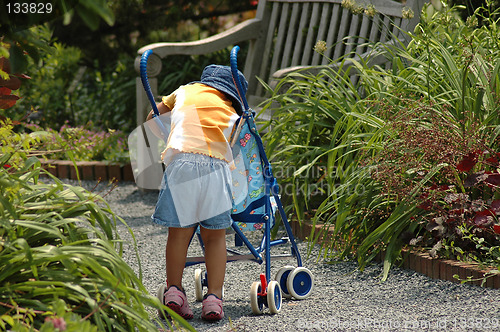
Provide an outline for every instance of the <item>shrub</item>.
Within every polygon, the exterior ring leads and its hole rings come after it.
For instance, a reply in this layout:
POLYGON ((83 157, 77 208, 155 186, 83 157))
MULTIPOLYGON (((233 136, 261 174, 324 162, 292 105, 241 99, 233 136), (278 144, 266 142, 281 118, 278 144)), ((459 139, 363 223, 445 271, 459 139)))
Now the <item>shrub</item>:
POLYGON ((43 156, 49 159, 72 160, 79 161, 105 161, 111 163, 125 164, 129 162, 129 158, 127 142, 127 137, 122 131, 112 130, 105 131, 92 129, 92 123, 89 123, 85 126, 72 127, 67 124, 63 125, 58 131, 51 129, 44 129, 39 126, 34 124, 25 126, 32 131, 29 135, 37 138, 39 142, 33 152, 43 156))
MULTIPOLYGON (((451 208, 446 201, 457 195, 469 195, 469 213, 460 220, 458 225, 477 238, 483 249, 489 242, 490 248, 473 253, 481 260, 500 266, 497 256, 500 237, 495 233, 499 224, 495 201, 499 198, 498 185, 489 188, 486 179, 496 181, 499 169, 492 166, 467 172, 460 171, 460 166, 471 153, 485 160, 499 152, 500 116, 500 74, 498 21, 490 21, 479 29, 464 23, 452 11, 446 8, 431 18, 424 15, 408 46, 384 49, 392 68, 370 67, 363 61, 353 62, 353 66, 341 70, 331 67, 318 68, 317 74, 304 72, 292 74, 279 83, 267 105, 273 112, 272 128, 265 137, 275 168, 287 169, 284 184, 290 183, 294 189, 290 193, 296 215, 301 219, 306 209, 311 214, 313 223, 325 223, 325 227, 333 226, 333 235, 324 252, 338 258, 356 258, 362 268, 381 250, 386 251, 384 277, 399 256, 401 248, 423 237, 431 247, 441 240, 432 236, 434 224, 442 211, 451 208), (441 206, 434 209, 422 209, 429 199, 441 206), (472 178, 484 179, 470 188, 463 184, 472 178), (484 203, 480 210, 472 211, 472 204, 480 198, 484 203), (485 218, 489 220, 489 229, 483 229, 476 224, 485 218), (358 74, 356 84, 350 79, 355 69, 358 74), (482 210, 487 210, 482 217, 475 215, 482 210), (305 190, 312 185, 319 190, 305 190), (324 173, 312 172, 318 168, 324 173)), ((453 232, 464 241, 469 241, 468 250, 473 250, 476 244, 463 233, 453 232)), ((458 246, 456 238, 447 237, 446 244, 449 248, 452 242, 458 246)), ((443 249, 439 254, 448 254, 443 249)))
MULTIPOLYGON (((99 193, 90 192, 82 188, 65 184, 42 169, 36 157, 29 157, 29 147, 38 140, 29 136, 23 137, 12 131, 12 124, 7 121, 0 128, 0 145, 2 152, 0 159, 0 289, 0 325, 2 329, 21 331, 50 331, 56 328, 69 331, 150 331, 159 328, 151 319, 148 308, 161 308, 160 300, 148 294, 140 279, 122 258, 122 243, 117 233, 116 224, 124 222, 110 208, 99 193), (51 177, 46 183, 39 180, 42 174, 51 177)), ((193 329, 183 320, 174 314, 176 321, 188 328, 193 329)))
POLYGON ((67 122, 74 126, 81 125, 91 122, 98 128, 109 128, 129 131, 135 127, 135 112, 129 112, 135 108, 135 76, 133 67, 125 64, 134 62, 130 57, 125 55, 117 62, 116 66, 104 71, 99 70, 98 59, 88 64, 83 64, 82 53, 80 49, 62 44, 52 40, 51 31, 45 26, 33 27, 30 32, 51 46, 40 50, 37 60, 29 59, 28 66, 26 72, 32 77, 22 85, 19 92, 23 98, 5 114, 10 118, 19 120, 27 115, 35 122, 44 127, 59 128, 67 122))

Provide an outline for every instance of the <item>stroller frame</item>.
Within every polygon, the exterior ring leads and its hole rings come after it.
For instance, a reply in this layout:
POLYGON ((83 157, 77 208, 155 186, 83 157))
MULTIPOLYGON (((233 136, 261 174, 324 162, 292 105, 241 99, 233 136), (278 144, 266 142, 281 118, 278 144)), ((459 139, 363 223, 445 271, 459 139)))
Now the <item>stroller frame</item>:
MULTIPOLYGON (((264 225, 264 233, 260 245, 256 247, 250 242, 243 232, 234 221, 246 221, 242 219, 233 220, 231 227, 235 234, 235 245, 238 246, 246 245, 250 252, 249 255, 236 250, 228 249, 228 253, 234 254, 227 257, 228 262, 240 260, 251 260, 261 264, 265 262, 265 274, 267 284, 271 280, 270 261, 276 259, 284 259, 290 257, 296 257, 298 267, 302 267, 302 260, 295 241, 291 227, 288 221, 278 193, 279 187, 273 175, 271 166, 264 151, 262 140, 258 134, 253 117, 251 112, 245 110, 242 116, 244 120, 244 125, 248 125, 253 136, 256 141, 262 159, 265 194, 265 213, 260 220, 264 225), (271 229, 273 226, 274 213, 273 215, 270 200, 271 195, 274 197, 288 237, 283 238, 271 241, 271 229), (270 248, 276 246, 285 244, 289 242, 291 245, 291 254, 287 255, 271 255, 270 248), (265 254, 263 259, 262 255, 263 251, 265 254)), ((204 256, 198 257, 187 257, 186 266, 191 266, 205 262, 204 256)), ((202 247, 204 249, 203 241, 200 234, 195 232, 202 247)))
MULTIPOLYGON (((253 112, 248 105, 239 79, 237 65, 237 54, 240 46, 234 46, 231 52, 230 60, 232 75, 244 108, 233 134, 237 138, 243 126, 248 126, 249 131, 255 140, 259 152, 264 184, 264 204, 259 203, 259 207, 264 206, 264 213, 256 215, 249 221, 244 218, 249 216, 243 213, 230 215, 233 220, 231 227, 235 234, 235 246, 241 246, 245 244, 250 253, 245 253, 228 248, 227 262, 243 260, 249 260, 265 265, 265 273, 260 274, 260 281, 253 282, 250 293, 250 300, 253 314, 261 314, 267 306, 272 314, 278 313, 281 309, 282 297, 301 299, 308 297, 312 292, 314 280, 312 273, 302 266, 302 260, 290 225, 279 196, 279 187, 272 172, 272 168, 266 155, 261 137, 258 133, 254 119, 253 112), (236 223, 239 221, 253 223, 262 223, 264 227, 264 233, 259 245, 255 248, 236 223), (273 197, 287 233, 287 237, 271 241, 271 229, 274 225, 275 217, 270 198, 273 197), (297 263, 297 267, 288 265, 281 268, 273 281, 271 275, 271 260, 283 259, 295 256, 297 263), (282 244, 291 244, 291 254, 271 255, 271 248, 282 244)), ((168 133, 159 119, 159 114, 147 78, 147 59, 152 53, 152 49, 143 53, 140 65, 142 82, 154 111, 153 119, 164 133, 168 133)), ((208 285, 206 272, 203 276, 201 269, 195 269, 195 281, 196 299, 201 302, 203 298, 203 287, 208 285)), ((202 257, 187 257, 185 266, 191 266, 204 263, 206 258, 202 257)), ((196 233, 201 247, 205 251, 203 241, 197 227, 191 238, 190 244, 196 233)), ((167 285, 160 285, 157 295, 161 302, 167 285)))

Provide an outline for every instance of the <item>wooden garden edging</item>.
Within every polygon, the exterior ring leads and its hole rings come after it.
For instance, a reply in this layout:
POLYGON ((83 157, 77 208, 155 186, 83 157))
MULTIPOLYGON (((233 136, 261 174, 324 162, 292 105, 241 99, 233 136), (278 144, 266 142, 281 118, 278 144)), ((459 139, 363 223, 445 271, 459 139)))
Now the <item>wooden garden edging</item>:
MULTIPOLYGON (((407 269, 412 270, 430 277, 436 279, 451 281, 457 283, 462 282, 453 277, 457 275, 463 280, 472 277, 471 283, 475 285, 481 285, 482 279, 489 271, 494 270, 494 268, 487 268, 481 269, 478 263, 463 262, 452 260, 433 258, 425 252, 414 250, 403 250, 403 257, 405 257, 401 267, 407 269)), ((299 239, 305 240, 310 236, 313 225, 307 222, 303 222, 300 226, 297 220, 291 222, 293 233, 299 239)), ((323 239, 328 238, 332 235, 331 228, 326 228, 323 224, 315 225, 315 237, 319 235, 318 243, 321 245, 323 239)), ((500 273, 487 278, 483 286, 490 288, 500 289, 500 273)), ((379 253, 375 259, 380 262, 383 261, 384 253, 379 253)))
POLYGON ((130 164, 122 165, 113 164, 97 161, 78 161, 74 163, 72 161, 64 160, 47 160, 42 162, 42 166, 52 174, 57 177, 63 179, 77 179, 77 173, 75 168, 75 163, 77 168, 81 180, 103 180, 134 181, 132 169, 130 164))

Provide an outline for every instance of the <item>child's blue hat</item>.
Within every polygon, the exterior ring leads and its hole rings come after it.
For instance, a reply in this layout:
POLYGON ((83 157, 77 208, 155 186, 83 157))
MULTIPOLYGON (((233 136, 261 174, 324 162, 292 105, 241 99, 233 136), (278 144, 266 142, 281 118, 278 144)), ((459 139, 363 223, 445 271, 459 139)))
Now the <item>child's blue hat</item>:
POLYGON ((242 99, 246 93, 248 87, 248 83, 243 74, 238 70, 239 79, 243 88, 243 96, 240 95, 233 79, 233 78, 230 66, 214 65, 208 65, 203 71, 201 77, 201 83, 212 87, 226 94, 230 98, 233 103, 233 106, 240 116, 243 112, 243 103, 242 99))

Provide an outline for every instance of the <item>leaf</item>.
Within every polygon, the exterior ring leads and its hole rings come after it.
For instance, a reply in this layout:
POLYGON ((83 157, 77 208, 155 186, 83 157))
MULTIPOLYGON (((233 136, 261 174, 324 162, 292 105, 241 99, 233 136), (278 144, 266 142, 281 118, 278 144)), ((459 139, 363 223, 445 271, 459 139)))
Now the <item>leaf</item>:
POLYGON ((468 175, 464 181, 464 187, 472 187, 486 180, 489 176, 483 171, 484 172, 476 173, 468 175))
POLYGON ((11 65, 11 72, 14 73, 20 73, 25 72, 28 65, 28 61, 24 53, 22 48, 16 45, 11 47, 10 52, 9 60, 11 65))
POLYGON ((91 30, 95 31, 98 29, 100 20, 98 16, 97 16, 89 9, 83 6, 82 3, 79 3, 76 8, 78 14, 83 21, 91 30))
POLYGON ((494 213, 490 210, 485 210, 478 212, 474 217, 473 221, 476 226, 481 227, 489 227, 494 221, 494 217, 493 219, 494 213))
POLYGON ((20 87, 21 83, 20 79, 14 76, 11 76, 7 79, 0 78, 0 87, 4 87, 9 89, 12 90, 18 90, 20 87))
POLYGON ((15 95, 9 95, 7 96, 0 96, 0 109, 7 109, 15 105, 16 103, 16 102, 21 98, 15 95))
POLYGON ((493 225, 494 232, 497 234, 500 234, 500 225, 493 225))
POLYGON ((93 15, 97 15, 105 21, 110 26, 114 24, 115 20, 113 12, 108 6, 106 1, 92 0, 88 0, 84 2, 81 3, 90 10, 95 14, 93 15))
POLYGON ((499 165, 499 161, 495 156, 491 156, 493 157, 490 157, 484 160, 487 162, 491 165, 493 166, 497 166, 499 165))
POLYGON ((0 319, 4 321, 8 324, 12 326, 14 326, 14 319, 10 316, 6 315, 2 315, 0 318, 0 319))
POLYGON ((464 172, 468 172, 475 166, 477 162, 478 156, 477 152, 472 152, 463 157, 465 158, 463 158, 456 166, 457 170, 464 172))
POLYGON ((488 173, 485 175, 487 175, 486 179, 484 181, 488 184, 492 186, 499 187, 500 185, 500 173, 488 173))
POLYGON ((99 28, 100 19, 102 19, 109 25, 113 25, 115 20, 113 13, 105 2, 97 0, 88 0, 81 3, 80 1, 76 8, 76 11, 88 27, 95 31, 99 28))
POLYGON ((491 204, 491 210, 498 214, 500 213, 500 199, 496 200, 494 200, 491 204))

